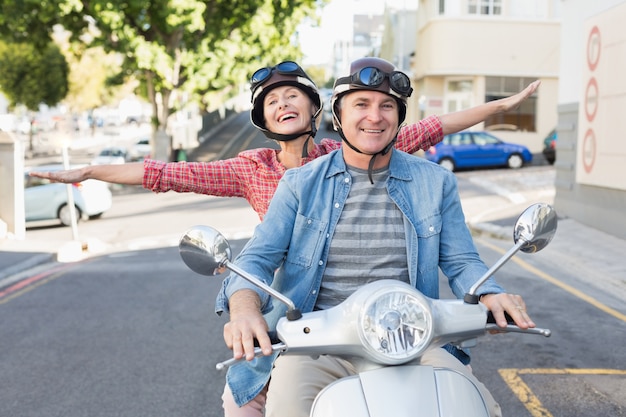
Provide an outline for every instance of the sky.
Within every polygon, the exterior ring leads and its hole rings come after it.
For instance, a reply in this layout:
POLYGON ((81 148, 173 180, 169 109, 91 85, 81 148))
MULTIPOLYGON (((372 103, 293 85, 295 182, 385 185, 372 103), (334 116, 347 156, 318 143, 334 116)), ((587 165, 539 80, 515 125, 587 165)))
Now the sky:
POLYGON ((320 18, 320 25, 316 27, 311 26, 311 22, 302 25, 299 30, 300 40, 305 56, 303 60, 304 65, 326 64, 330 59, 334 43, 338 40, 347 40, 352 39, 352 23, 354 14, 384 14, 385 4, 391 7, 402 9, 412 7, 409 3, 413 4, 416 1, 400 0, 331 0, 325 7, 318 11, 320 18))

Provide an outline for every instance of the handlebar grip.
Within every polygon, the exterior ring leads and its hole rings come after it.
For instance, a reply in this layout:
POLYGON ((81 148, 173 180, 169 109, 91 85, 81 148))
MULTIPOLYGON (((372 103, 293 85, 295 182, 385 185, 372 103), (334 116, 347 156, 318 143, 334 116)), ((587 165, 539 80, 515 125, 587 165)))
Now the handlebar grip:
MULTIPOLYGON (((221 370, 232 365, 236 363, 245 361, 245 358, 237 359, 231 358, 227 360, 216 364, 216 369, 221 370)), ((286 351, 286 346, 282 343, 272 344, 272 352, 282 352, 286 351)), ((255 350, 255 356, 258 357, 262 355, 261 349, 257 347, 255 350)))
MULTIPOLYGON (((490 324, 495 324, 496 322, 494 317, 491 311, 489 311, 487 317, 487 323, 490 324)), ((512 317, 506 312, 505 313, 505 317, 507 321, 507 324, 515 324, 515 323, 512 317)))
MULTIPOLYGON (((276 331, 269 331, 268 334, 269 337, 272 345, 282 342, 279 339, 276 331)), ((257 339, 255 337, 254 341, 254 345, 255 347, 259 347, 259 344, 257 339)))
POLYGON ((507 321, 507 328, 501 328, 495 324, 495 320, 490 310, 488 313, 486 330, 490 331, 511 332, 523 333, 532 334, 536 334, 541 335, 546 337, 550 337, 551 333, 550 329, 537 328, 521 329, 517 326, 515 324, 512 318, 509 314, 505 312, 505 317, 507 321))

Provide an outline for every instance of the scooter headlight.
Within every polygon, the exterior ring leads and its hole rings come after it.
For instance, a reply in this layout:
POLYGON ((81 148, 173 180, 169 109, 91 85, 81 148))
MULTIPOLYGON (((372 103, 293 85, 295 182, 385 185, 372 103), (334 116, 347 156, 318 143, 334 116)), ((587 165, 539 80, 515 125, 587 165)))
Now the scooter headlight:
POLYGON ((398 364, 407 362, 416 358, 427 348, 432 337, 432 317, 430 307, 425 297, 410 287, 399 282, 388 287, 377 291, 367 299, 361 311, 359 336, 364 347, 375 361, 385 364, 398 364))

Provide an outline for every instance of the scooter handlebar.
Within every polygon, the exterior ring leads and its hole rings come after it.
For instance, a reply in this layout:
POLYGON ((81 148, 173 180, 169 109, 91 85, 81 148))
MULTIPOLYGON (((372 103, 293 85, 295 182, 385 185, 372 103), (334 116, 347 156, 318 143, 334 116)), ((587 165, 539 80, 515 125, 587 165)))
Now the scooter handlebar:
MULTIPOLYGON (((227 360, 220 362, 216 364, 216 370, 222 370, 238 362, 245 360, 244 358, 239 359, 231 358, 227 360)), ((272 351, 273 353, 277 352, 281 352, 285 351, 286 347, 285 343, 280 342, 272 345, 272 351)), ((263 356, 262 349, 258 347, 254 349, 255 357, 263 356)))
POLYGON ((545 337, 551 337, 551 329, 537 328, 522 329, 515 325, 515 322, 509 314, 505 312, 505 317, 507 320, 507 327, 503 328, 495 324, 495 319, 491 311, 488 312, 486 331, 511 332, 541 335, 545 337))

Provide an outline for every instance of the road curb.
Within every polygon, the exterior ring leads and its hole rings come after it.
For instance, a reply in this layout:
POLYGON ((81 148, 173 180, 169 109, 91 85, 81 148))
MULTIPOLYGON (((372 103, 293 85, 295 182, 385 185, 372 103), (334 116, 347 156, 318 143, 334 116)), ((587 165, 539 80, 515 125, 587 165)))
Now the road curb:
POLYGON ((52 263, 56 261, 56 253, 40 253, 34 255, 23 261, 0 270, 0 288, 3 288, 22 279, 22 275, 27 271, 44 264, 52 263))
POLYGON ((487 236, 503 240, 511 240, 511 232, 510 228, 501 226, 495 224, 489 223, 469 223, 468 226, 473 236, 487 236))

